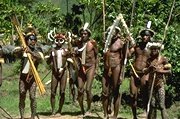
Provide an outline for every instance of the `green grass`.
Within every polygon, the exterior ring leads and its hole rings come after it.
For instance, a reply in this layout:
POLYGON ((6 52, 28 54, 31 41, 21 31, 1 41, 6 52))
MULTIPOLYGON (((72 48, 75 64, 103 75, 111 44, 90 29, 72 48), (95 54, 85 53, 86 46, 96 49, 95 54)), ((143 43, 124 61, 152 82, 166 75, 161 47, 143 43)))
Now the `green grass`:
MULTIPOLYGON (((0 86, 0 106, 8 112, 13 117, 19 117, 19 111, 18 107, 19 99, 19 91, 18 87, 19 79, 19 74, 15 73, 20 68, 17 68, 19 64, 19 62, 17 62, 13 64, 3 64, 3 79, 4 77, 3 83, 1 88, 0 86), (11 70, 7 70, 10 69, 11 67, 11 70)), ((39 95, 39 91, 37 89, 37 112, 41 115, 50 115, 51 108, 50 103, 50 84, 48 85, 44 85, 47 92, 43 95, 39 95)), ((65 103, 63 107, 62 112, 64 115, 70 115, 75 116, 80 114, 80 109, 78 104, 77 103, 73 104, 72 101, 71 97, 69 95, 69 86, 67 82, 66 92, 66 96, 65 103)), ((38 71, 42 80, 43 80, 43 84, 49 80, 51 79, 51 72, 49 73, 49 68, 44 61, 39 67, 38 71), (48 74, 48 73, 50 74, 46 76, 47 73, 48 74)), ((167 109, 170 118, 176 118, 180 117, 180 103, 178 102, 171 107, 172 108, 167 109)), ((132 118, 132 114, 131 109, 129 105, 122 105, 119 111, 119 116, 125 118, 130 119, 132 118)), ((93 85, 92 92, 100 97, 102 89, 101 82, 96 80, 94 80, 93 85)), ((102 116, 103 113, 102 109, 102 105, 100 101, 92 104, 92 112, 96 114, 96 113, 102 116)), ((122 85, 120 89, 121 92, 124 92, 129 93, 129 79, 125 79, 127 80, 124 80, 122 85)), ((30 116, 30 105, 29 96, 27 93, 26 98, 26 105, 25 112, 27 116, 30 116)), ((59 94, 57 91, 56 102, 56 109, 58 109, 58 106, 59 94)), ((3 118, 1 114, 6 115, 0 108, 0 119, 3 118)), ((140 113, 143 111, 140 109, 138 109, 138 113, 140 113)), ((84 102, 85 106, 86 109, 86 102, 84 102)))

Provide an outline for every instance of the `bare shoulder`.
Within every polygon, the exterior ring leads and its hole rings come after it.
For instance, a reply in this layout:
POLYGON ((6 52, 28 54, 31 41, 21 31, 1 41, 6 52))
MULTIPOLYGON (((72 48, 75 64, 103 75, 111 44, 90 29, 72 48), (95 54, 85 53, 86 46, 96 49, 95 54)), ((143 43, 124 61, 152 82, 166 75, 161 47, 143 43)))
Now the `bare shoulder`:
POLYGON ((97 44, 96 40, 92 39, 88 42, 95 46, 97 45, 97 44))

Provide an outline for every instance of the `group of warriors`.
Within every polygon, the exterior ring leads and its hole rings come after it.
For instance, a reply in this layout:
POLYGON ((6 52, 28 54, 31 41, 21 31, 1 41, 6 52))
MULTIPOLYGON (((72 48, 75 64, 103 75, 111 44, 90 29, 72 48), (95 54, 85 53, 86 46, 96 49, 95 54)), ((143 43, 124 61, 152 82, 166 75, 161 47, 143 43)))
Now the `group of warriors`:
MULTIPOLYGON (((160 52, 162 49, 162 43, 152 41, 154 35, 154 31, 148 28, 147 28, 139 32, 140 39, 137 43, 133 42, 127 34, 127 37, 122 36, 121 29, 116 26, 112 35, 111 42, 109 45, 108 50, 103 54, 104 64, 104 70, 102 80, 102 95, 101 97, 104 114, 104 118, 112 118, 117 119, 121 101, 121 97, 122 95, 119 90, 124 78, 124 71, 123 66, 125 57, 131 58, 133 57, 134 61, 132 67, 130 83, 131 106, 133 115, 133 119, 137 119, 137 105, 139 90, 142 94, 143 106, 144 111, 147 113, 147 119, 153 119, 157 118, 157 109, 161 110, 162 119, 166 119, 168 118, 165 107, 165 91, 164 87, 166 78, 166 75, 171 73, 171 66, 168 62, 167 58, 161 55, 160 52), (151 94, 150 106, 147 111, 147 106, 151 94), (112 117, 109 116, 113 111, 112 117), (129 43, 128 47, 125 46, 129 43), (153 85, 153 90, 151 90, 153 85)), ((61 114, 65 100, 65 90, 68 77, 71 85, 71 92, 73 95, 73 100, 76 101, 75 91, 75 87, 77 87, 77 98, 81 111, 82 115, 84 115, 91 110, 91 105, 93 96, 92 93, 92 86, 98 66, 98 48, 97 41, 91 38, 91 32, 86 25, 79 29, 79 37, 75 37, 70 33, 56 33, 52 38, 55 44, 46 58, 46 61, 51 67, 52 72, 50 101, 51 105, 51 113, 54 115, 58 113, 61 114), (58 110, 55 109, 55 99, 58 86, 59 84, 59 93, 60 97, 58 110), (84 109, 84 93, 86 93, 87 106, 87 110, 84 109)), ((13 51, 19 59, 21 57, 21 70, 19 84, 19 108, 21 119, 24 119, 25 102, 27 90, 29 93, 31 111, 31 118, 34 119, 36 115, 36 89, 37 85, 30 67, 27 55, 28 52, 31 56, 36 68, 38 68, 38 66, 44 58, 42 50, 37 44, 37 35, 32 26, 27 28, 24 33, 24 38, 27 45, 27 48, 19 47, 13 51)), ((2 83, 2 77, 0 74, 0 84, 2 83)), ((0 73, 2 70, 1 61, 0 63, 0 73)))

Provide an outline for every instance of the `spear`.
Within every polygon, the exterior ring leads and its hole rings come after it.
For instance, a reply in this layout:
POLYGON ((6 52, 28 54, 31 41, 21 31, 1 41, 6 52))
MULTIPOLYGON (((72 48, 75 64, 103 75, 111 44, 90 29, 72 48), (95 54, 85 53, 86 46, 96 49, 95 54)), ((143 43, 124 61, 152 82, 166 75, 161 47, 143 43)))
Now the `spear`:
MULTIPOLYGON (((153 81, 151 86, 149 98, 147 106, 147 118, 150 110, 150 104, 152 97, 153 90, 154 88, 154 84, 156 77, 156 73, 154 73, 153 81)), ((164 34, 161 44, 161 46, 164 41, 167 33, 168 26, 172 15, 172 14, 175 3, 175 0, 174 0, 172 4, 171 10, 170 13, 168 20, 168 21, 165 27, 164 34)), ((160 51, 159 54, 161 51, 160 49, 160 51)), ((158 60, 159 60, 159 59, 158 58, 158 60)))
POLYGON ((103 12, 103 41, 105 41, 105 30, 106 32, 105 23, 105 14, 106 16, 105 11, 105 0, 102 0, 103 12))

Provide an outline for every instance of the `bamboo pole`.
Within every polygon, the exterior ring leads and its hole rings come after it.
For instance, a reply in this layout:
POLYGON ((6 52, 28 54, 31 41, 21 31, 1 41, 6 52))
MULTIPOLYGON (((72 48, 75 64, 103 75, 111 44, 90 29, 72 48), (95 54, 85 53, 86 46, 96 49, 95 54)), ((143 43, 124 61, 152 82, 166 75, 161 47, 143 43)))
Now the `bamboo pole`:
POLYGON ((103 42, 105 42, 105 33, 106 29, 105 24, 105 15, 106 17, 105 8, 105 0, 102 0, 103 12, 103 42))

